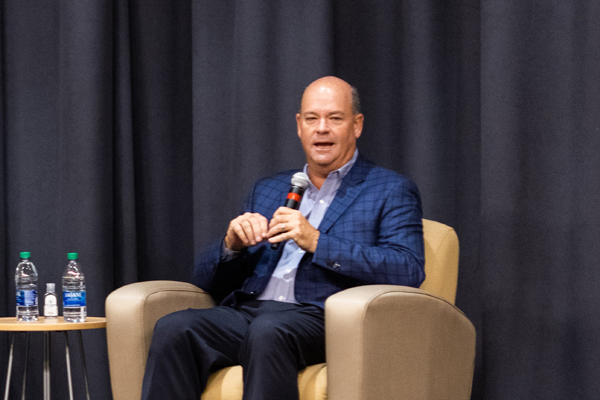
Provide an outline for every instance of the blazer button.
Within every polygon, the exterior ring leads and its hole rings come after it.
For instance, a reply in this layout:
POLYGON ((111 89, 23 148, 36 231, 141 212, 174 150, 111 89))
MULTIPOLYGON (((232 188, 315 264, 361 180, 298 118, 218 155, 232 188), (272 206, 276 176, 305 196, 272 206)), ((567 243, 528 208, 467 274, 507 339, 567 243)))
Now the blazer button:
POLYGON ((334 269, 338 269, 342 266, 338 263, 334 263, 332 267, 334 269))
POLYGON ((250 294, 253 295, 257 294, 257 291, 251 291, 250 294))

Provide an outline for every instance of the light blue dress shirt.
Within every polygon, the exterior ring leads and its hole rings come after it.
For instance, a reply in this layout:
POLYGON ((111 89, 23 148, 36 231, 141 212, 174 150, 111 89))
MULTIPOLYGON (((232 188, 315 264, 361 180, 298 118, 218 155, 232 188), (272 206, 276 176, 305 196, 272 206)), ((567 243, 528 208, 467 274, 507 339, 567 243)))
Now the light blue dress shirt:
MULTIPOLYGON (((265 289, 257 298, 260 300, 274 300, 283 302, 296 303, 294 291, 295 278, 298 266, 305 253, 293 240, 287 240, 284 245, 281 257, 265 289)), ((315 187, 311 181, 304 194, 299 209, 302 214, 314 228, 318 228, 326 212, 333 200, 341 184, 343 179, 354 164, 358 156, 358 150, 356 150, 351 160, 339 169, 331 172, 324 182, 320 190, 315 187)), ((305 165, 304 171, 308 176, 308 165, 305 165)))

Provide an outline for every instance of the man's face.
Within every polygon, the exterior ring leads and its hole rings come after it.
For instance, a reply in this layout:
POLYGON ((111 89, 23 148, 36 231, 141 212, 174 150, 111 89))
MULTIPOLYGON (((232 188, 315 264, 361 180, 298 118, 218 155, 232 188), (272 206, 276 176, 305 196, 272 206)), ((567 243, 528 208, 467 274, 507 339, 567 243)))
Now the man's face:
POLYGON ((302 99, 301 112, 296 116, 298 133, 305 151, 309 168, 309 173, 325 177, 331 172, 341 167, 351 159, 356 149, 356 140, 362 132, 363 114, 353 115, 352 110, 351 93, 349 85, 326 82, 320 84, 318 80, 307 88, 302 99))

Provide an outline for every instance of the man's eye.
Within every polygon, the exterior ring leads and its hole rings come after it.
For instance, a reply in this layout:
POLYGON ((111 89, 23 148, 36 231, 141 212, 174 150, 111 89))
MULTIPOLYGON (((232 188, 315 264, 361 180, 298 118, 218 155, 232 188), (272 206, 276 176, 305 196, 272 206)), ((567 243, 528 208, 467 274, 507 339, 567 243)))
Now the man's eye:
POLYGON ((314 117, 307 117, 306 120, 308 122, 312 122, 316 121, 316 118, 314 117))

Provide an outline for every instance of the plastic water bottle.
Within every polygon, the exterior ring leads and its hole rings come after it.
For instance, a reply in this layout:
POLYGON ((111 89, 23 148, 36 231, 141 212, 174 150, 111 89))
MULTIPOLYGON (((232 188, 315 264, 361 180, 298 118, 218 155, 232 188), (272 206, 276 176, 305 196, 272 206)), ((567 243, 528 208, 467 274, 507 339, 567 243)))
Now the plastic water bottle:
POLYGON ((37 286, 38 276, 37 271, 33 263, 29 260, 30 256, 30 252, 20 252, 21 261, 16 268, 15 276, 16 298, 16 316, 18 321, 37 321, 39 315, 37 286))
POLYGON ((68 253, 67 257, 69 261, 62 278, 63 300, 63 314, 65 322, 84 322, 87 316, 86 299, 86 288, 84 275, 78 262, 78 253, 68 253))

